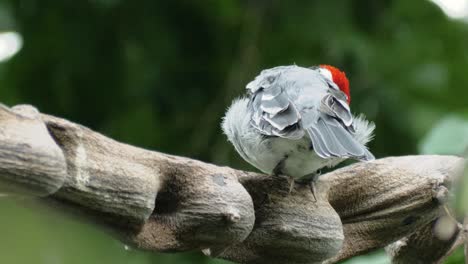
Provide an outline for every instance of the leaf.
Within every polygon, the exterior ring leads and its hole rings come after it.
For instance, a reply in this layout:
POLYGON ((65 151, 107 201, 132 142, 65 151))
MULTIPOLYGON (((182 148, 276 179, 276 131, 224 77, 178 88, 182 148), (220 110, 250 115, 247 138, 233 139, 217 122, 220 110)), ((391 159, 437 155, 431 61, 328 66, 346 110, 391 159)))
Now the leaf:
POLYGON ((421 154, 443 154, 462 155, 468 146, 468 119, 455 115, 448 115, 441 119, 425 137, 419 144, 419 150, 421 154))

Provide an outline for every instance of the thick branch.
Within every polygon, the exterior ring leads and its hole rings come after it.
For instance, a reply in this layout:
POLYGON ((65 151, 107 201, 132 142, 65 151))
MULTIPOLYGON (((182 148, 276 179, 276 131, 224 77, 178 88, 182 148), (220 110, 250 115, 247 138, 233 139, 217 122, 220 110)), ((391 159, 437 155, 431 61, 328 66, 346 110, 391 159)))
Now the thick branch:
POLYGON ((445 257, 447 252, 453 247, 459 237, 460 231, 458 228, 448 237, 444 239, 439 238, 435 235, 434 230, 437 220, 433 221, 419 229, 414 233, 409 236, 399 240, 396 242, 387 246, 386 250, 392 259, 392 263, 398 264, 413 263, 419 263, 423 264, 428 263, 441 263, 441 260, 445 257))
POLYGON ((383 247, 414 232, 421 227, 425 226, 440 215, 440 206, 445 202, 452 176, 463 166, 462 159, 449 156, 407 156, 386 158, 370 163, 359 163, 330 173, 324 180, 330 182, 331 187, 329 195, 329 201, 339 214, 344 225, 345 243, 339 255, 333 259, 333 262, 383 247))
POLYGON ((314 201, 308 185, 296 184, 293 193, 288 193, 289 183, 287 177, 275 177, 217 166, 190 159, 137 148, 117 142, 81 126, 59 118, 40 114, 31 106, 20 106, 11 109, 0 106, 0 191, 26 194, 34 196, 47 196, 69 207, 78 208, 82 213, 93 217, 113 228, 124 241, 142 249, 164 251, 202 250, 206 254, 245 263, 320 263, 327 259, 331 263, 384 246, 409 235, 432 222, 439 214, 439 208, 446 195, 452 172, 463 162, 460 158, 448 156, 414 156, 383 159, 367 163, 358 163, 321 176, 317 184, 318 201, 314 201))

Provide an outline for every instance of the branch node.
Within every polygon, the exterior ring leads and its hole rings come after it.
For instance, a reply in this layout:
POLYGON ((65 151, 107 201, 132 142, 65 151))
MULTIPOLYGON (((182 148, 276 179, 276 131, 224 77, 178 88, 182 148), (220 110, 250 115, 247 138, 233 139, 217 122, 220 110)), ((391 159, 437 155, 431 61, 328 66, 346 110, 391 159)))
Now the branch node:
POLYGON ((448 201, 449 197, 449 190, 446 186, 438 184, 433 188, 433 199, 435 199, 436 200, 438 204, 444 204, 448 201))
POLYGON ((23 105, 17 105, 11 108, 12 111, 23 117, 27 118, 34 119, 38 118, 40 113, 39 113, 38 109, 31 105, 25 104, 21 104, 23 105))
POLYGON ((228 208, 230 209, 228 211, 224 213, 224 216, 227 221, 231 223, 236 223, 240 221, 241 219, 241 217, 238 211, 232 208, 228 208))

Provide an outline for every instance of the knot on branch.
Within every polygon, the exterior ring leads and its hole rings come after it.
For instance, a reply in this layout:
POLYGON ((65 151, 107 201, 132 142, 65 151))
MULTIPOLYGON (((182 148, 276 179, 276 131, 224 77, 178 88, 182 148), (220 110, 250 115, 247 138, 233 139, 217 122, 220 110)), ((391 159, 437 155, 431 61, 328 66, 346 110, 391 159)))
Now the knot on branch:
POLYGON ((239 211, 232 209, 234 208, 229 208, 225 213, 224 211, 224 216, 227 221, 231 223, 236 223, 240 221, 241 220, 241 216, 239 212, 239 211))

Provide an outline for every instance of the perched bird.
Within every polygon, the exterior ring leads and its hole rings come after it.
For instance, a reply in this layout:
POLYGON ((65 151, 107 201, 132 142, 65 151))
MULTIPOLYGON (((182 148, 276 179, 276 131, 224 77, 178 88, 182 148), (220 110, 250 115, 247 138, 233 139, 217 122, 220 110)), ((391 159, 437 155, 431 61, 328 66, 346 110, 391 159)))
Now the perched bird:
POLYGON ((227 111, 222 124, 223 131, 242 158, 263 172, 270 174, 280 174, 289 176, 293 178, 311 178, 312 187, 317 175, 317 171, 325 166, 332 167, 349 158, 358 160, 369 161, 375 158, 365 145, 373 138, 374 124, 366 120, 363 115, 356 117, 352 115, 349 105, 351 100, 348 80, 344 72, 332 66, 326 65, 321 65, 308 68, 292 65, 290 66, 281 66, 265 70, 246 86, 248 95, 235 100, 227 111))

